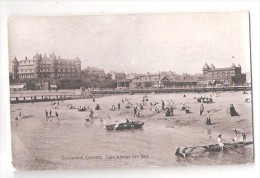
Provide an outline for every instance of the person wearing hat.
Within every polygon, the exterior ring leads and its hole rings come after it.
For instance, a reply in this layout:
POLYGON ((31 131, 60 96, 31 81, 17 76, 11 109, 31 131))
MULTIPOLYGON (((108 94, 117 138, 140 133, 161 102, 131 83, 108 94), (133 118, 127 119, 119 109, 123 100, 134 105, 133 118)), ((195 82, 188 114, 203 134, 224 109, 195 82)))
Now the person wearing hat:
POLYGON ((237 142, 237 141, 241 142, 239 141, 246 141, 246 135, 244 131, 245 130, 243 130, 239 128, 233 128, 232 131, 235 132, 235 136, 236 135, 233 139, 233 141, 237 142), (237 139, 238 136, 238 141, 237 139))
POLYGON ((230 106, 230 113, 232 117, 235 116, 239 116, 239 115, 236 111, 234 106, 233 105, 232 103, 230 106))
POLYGON ((224 139, 223 141, 222 136, 223 135, 219 134, 217 140, 218 144, 222 151, 223 151, 224 147, 224 142, 223 144, 224 139))
POLYGON ((209 112, 211 111, 206 111, 208 112, 207 115, 206 125, 211 125, 211 118, 209 112))

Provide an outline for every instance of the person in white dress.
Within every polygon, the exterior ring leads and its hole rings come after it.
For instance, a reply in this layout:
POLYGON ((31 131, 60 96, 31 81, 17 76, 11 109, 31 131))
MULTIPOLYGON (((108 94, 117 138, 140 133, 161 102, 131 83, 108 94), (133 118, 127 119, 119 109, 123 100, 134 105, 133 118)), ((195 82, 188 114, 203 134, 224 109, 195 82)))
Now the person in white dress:
POLYGON ((223 141, 225 140, 222 139, 222 135, 220 134, 219 133, 217 140, 218 144, 223 152, 224 148, 224 144, 223 141))

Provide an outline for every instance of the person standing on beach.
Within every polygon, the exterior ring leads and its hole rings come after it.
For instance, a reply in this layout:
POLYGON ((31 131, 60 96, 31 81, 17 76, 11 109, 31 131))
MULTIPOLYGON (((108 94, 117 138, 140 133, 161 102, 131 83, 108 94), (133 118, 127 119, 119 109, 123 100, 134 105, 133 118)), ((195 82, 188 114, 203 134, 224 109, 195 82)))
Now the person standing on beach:
POLYGON ((211 125, 211 120, 209 112, 211 111, 208 111, 207 116, 206 125, 211 125))
POLYGON ((19 112, 19 120, 22 119, 22 114, 23 113, 19 112))
POLYGON ((138 117, 138 115, 137 106, 135 107, 134 108, 134 118, 135 116, 138 117))
POLYGON ((50 121, 52 121, 52 117, 51 119, 52 115, 52 110, 50 109, 49 113, 50 121))
POLYGON ((222 135, 220 134, 219 133, 217 140, 218 144, 222 151, 224 150, 224 145, 223 141, 225 140, 222 139, 222 135))
POLYGON ((59 121, 59 115, 57 111, 55 113, 57 120, 58 123, 59 121))
POLYGON ((94 115, 94 113, 92 109, 90 109, 89 114, 89 118, 92 119, 93 119, 94 115))
POLYGON ((166 109, 164 108, 165 104, 163 100, 162 101, 162 110, 166 109))
POLYGON ((95 98, 93 96, 93 102, 95 102, 95 98))
POLYGON ((118 103, 118 110, 120 110, 120 103, 118 103))
POLYGON ((202 116, 203 111, 204 113, 204 108, 203 104, 201 104, 200 109, 200 116, 202 116))
POLYGON ((46 121, 48 121, 49 115, 48 117, 48 112, 49 111, 45 110, 46 117, 46 121))

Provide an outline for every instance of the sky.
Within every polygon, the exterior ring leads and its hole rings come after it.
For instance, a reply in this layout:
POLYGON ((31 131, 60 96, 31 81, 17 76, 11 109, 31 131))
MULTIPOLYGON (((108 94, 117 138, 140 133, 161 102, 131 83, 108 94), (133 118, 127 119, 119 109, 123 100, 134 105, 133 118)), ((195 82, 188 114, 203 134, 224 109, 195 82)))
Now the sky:
POLYGON ((107 72, 114 71, 130 73, 142 73, 164 71, 173 71, 180 74, 185 73, 195 74, 196 73, 202 73, 202 68, 205 63, 214 64, 216 68, 221 67, 230 67, 233 63, 242 65, 242 72, 250 72, 250 64, 249 15, 247 12, 183 13, 161 14, 145 14, 111 15, 81 16, 45 17, 10 17, 8 22, 9 60, 11 60, 15 57, 19 60, 24 59, 26 55, 30 60, 36 52, 49 55, 53 52, 58 56, 65 59, 73 59, 78 55, 82 62, 82 69, 88 66, 93 66, 104 69, 107 72))

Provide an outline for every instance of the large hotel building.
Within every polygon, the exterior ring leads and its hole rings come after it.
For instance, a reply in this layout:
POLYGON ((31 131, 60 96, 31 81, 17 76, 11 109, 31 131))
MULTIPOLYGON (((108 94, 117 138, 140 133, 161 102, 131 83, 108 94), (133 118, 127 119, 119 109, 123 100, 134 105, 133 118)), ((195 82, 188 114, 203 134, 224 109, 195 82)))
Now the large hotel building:
POLYGON ((213 82, 221 84, 242 84, 246 82, 246 74, 241 73, 242 70, 240 65, 238 63, 237 67, 234 63, 231 67, 219 68, 215 68, 215 67, 212 63, 211 66, 210 66, 206 64, 203 67, 203 76, 199 83, 202 83, 200 82, 207 84, 211 82, 211 83, 213 82))
POLYGON ((81 62, 79 58, 77 57, 74 59, 62 59, 58 56, 57 58, 53 52, 48 58, 45 53, 43 56, 40 54, 36 53, 33 57, 32 59, 27 59, 27 57, 23 60, 18 61, 16 57, 11 61, 12 73, 13 79, 20 79, 41 78, 51 78, 55 79, 62 78, 79 78, 81 73, 81 62))

